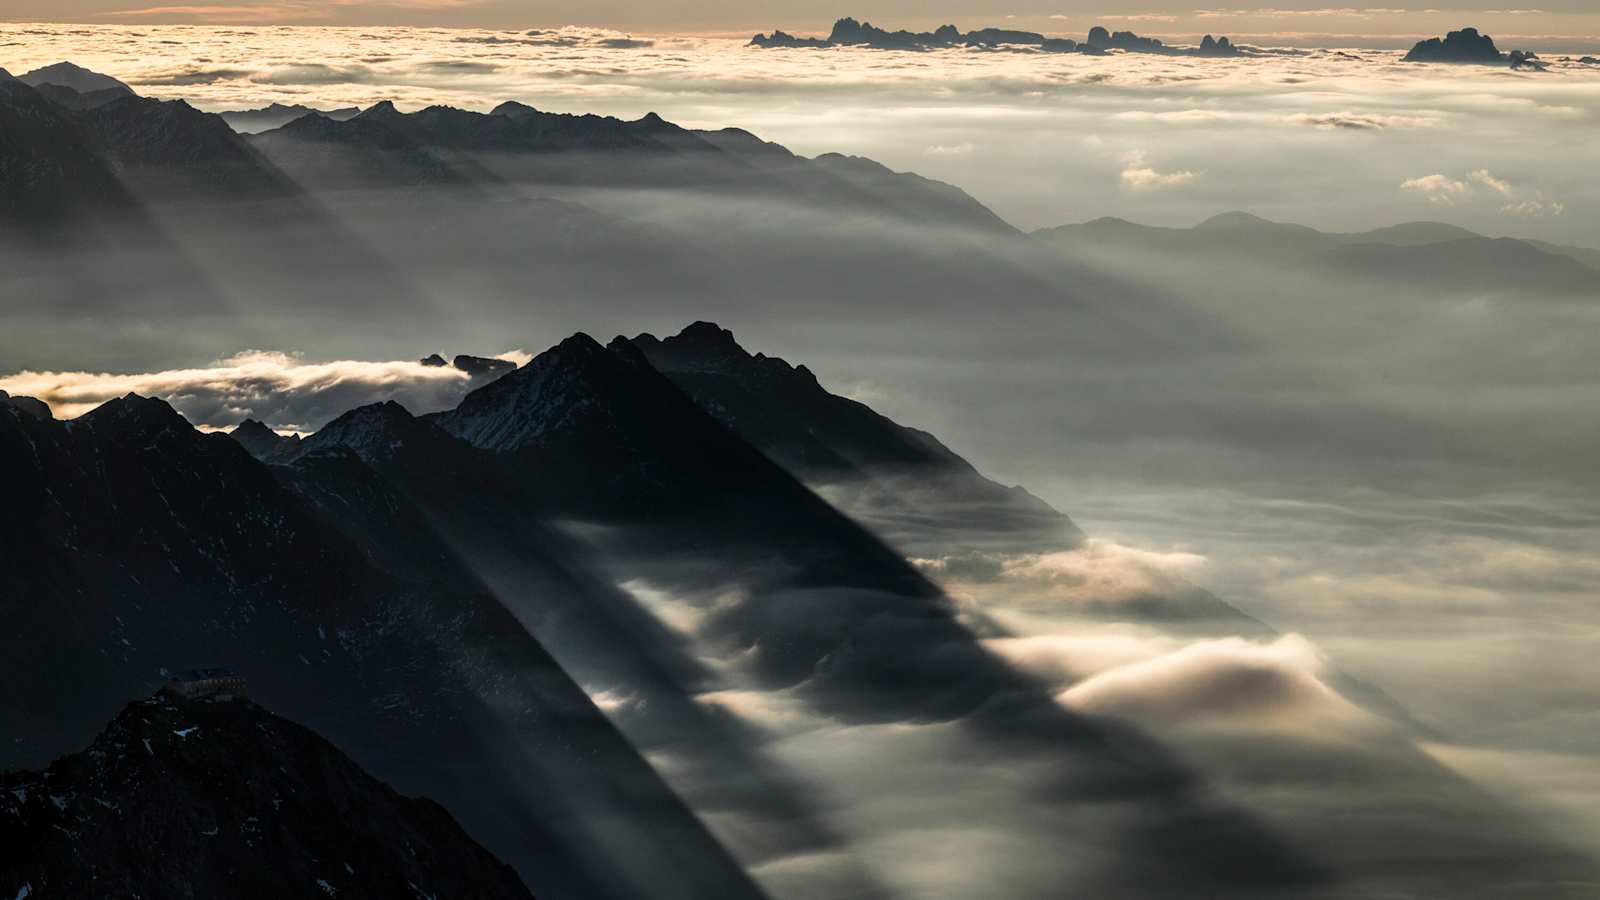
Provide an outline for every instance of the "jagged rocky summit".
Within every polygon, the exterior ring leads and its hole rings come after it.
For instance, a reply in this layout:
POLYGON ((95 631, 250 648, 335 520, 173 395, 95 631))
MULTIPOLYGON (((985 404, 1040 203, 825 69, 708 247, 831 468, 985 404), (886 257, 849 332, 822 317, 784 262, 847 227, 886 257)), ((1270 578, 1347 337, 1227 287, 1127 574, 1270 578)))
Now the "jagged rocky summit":
POLYGON ((441 354, 435 353, 418 360, 421 365, 432 368, 450 367, 466 373, 476 381, 486 381, 514 370, 518 367, 514 362, 502 359, 461 354, 448 361, 441 354))

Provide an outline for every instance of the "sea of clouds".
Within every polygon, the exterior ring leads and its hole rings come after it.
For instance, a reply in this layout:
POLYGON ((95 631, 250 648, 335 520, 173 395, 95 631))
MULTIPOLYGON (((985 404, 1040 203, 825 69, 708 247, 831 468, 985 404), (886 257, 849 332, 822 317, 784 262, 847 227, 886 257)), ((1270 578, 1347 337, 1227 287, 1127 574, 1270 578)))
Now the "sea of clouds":
MULTIPOLYGON (((1586 51, 1574 38, 1523 33, 1501 43, 1542 52, 1552 69, 1541 73, 1487 67, 1404 64, 1392 38, 1349 36, 1350 45, 1292 49, 1289 36, 1257 35, 1270 55, 1221 60, 1126 54, 1103 57, 982 49, 894 52, 858 49, 761 51, 741 38, 638 34, 578 27, 489 30, 429 28, 320 28, 149 25, 136 16, 109 26, 0 25, 0 65, 16 72, 65 58, 114 75, 150 97, 181 98, 211 112, 289 102, 331 108, 394 100, 404 110, 440 103, 484 111, 509 98, 557 112, 593 112, 635 118, 651 111, 690 127, 744 127, 801 153, 852 152, 957 184, 1022 228, 1037 228, 1109 215, 1155 224, 1189 224, 1229 207, 1346 231, 1414 218, 1443 218, 1475 229, 1577 243, 1600 230, 1591 133, 1600 103, 1600 66, 1577 62, 1586 51), (1480 170, 1494 172, 1497 185, 1472 178, 1480 170)), ((1201 21, 1219 31, 1250 21, 1239 11, 1218 10, 1201 21)), ((1060 33, 1074 24, 1051 20, 1037 27, 1060 33)))

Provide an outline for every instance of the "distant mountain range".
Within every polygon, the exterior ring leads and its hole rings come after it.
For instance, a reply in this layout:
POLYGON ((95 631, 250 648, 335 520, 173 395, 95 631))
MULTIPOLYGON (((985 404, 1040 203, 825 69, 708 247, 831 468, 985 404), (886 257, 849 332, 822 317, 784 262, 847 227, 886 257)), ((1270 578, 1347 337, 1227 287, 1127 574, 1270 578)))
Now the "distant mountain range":
MULTIPOLYGON (((10 121, 0 193, 14 199, 0 215, 27 217, 85 210, 129 210, 145 204, 224 204, 300 196, 304 191, 430 187, 459 192, 501 191, 519 185, 559 188, 701 189, 737 197, 770 197, 856 215, 886 216, 992 233, 1016 233, 1004 221, 960 190, 916 175, 896 173, 871 161, 831 154, 808 160, 735 128, 712 132, 684 129, 652 114, 631 122, 608 117, 544 113, 519 103, 505 103, 488 114, 437 106, 406 115, 386 101, 358 113, 340 109, 329 114, 286 107, 219 115, 202 113, 183 102, 143 99, 122 88, 86 95, 67 84, 43 81, 40 89, 15 79, 0 84, 0 121, 10 121), (229 123, 253 127, 286 120, 256 135, 240 136, 229 123)), ((74 66, 62 81, 87 86, 101 84, 74 66)))
POLYGON ((275 102, 264 107, 253 109, 222 111, 218 113, 235 131, 242 133, 253 133, 279 128, 308 115, 317 115, 336 121, 344 121, 354 117, 362 111, 356 107, 328 109, 315 108, 299 104, 287 105, 275 102))
POLYGON ((1600 290, 1600 253, 1590 249, 1505 238, 1489 238, 1460 227, 1434 222, 1415 222, 1355 233, 1326 233, 1301 225, 1274 222, 1239 211, 1218 215, 1191 228, 1152 227, 1111 218, 1035 231, 1034 238, 1058 249, 1081 255, 1115 249, 1250 265, 1317 269, 1409 287, 1449 292, 1493 291, 1514 294, 1592 295, 1600 290))
POLYGON ((243 699, 227 702, 179 701, 161 695, 127 705, 86 750, 59 758, 42 772, 10 772, 0 777, 0 893, 7 897, 202 896, 214 898, 349 897, 476 897, 532 900, 516 873, 473 842, 445 810, 429 800, 402 797, 312 732, 243 699))
POLYGON ((1244 55, 1227 37, 1215 38, 1208 34, 1196 47, 1168 46, 1158 39, 1139 36, 1130 31, 1112 32, 1101 26, 1093 26, 1082 43, 1069 38, 1049 37, 1039 33, 990 27, 962 33, 955 25, 945 25, 931 32, 890 31, 846 16, 837 20, 828 38, 799 38, 778 29, 768 34, 758 34, 749 42, 756 47, 822 48, 838 46, 860 46, 890 50, 922 50, 953 47, 996 48, 1032 47, 1044 52, 1101 55, 1111 50, 1178 56, 1228 57, 1244 55))

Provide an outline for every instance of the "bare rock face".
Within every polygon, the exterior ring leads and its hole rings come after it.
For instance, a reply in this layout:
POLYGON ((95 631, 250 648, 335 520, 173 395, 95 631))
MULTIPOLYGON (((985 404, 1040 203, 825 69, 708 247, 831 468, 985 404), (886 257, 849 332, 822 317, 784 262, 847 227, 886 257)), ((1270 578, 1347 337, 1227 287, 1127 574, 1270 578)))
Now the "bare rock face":
POLYGON ((217 898, 328 897, 362 898, 433 897, 532 898, 513 870, 471 840, 446 810, 429 800, 404 797, 372 777, 320 736, 249 702, 180 701, 162 696, 128 705, 86 751, 59 759, 43 772, 8 773, 0 784, 0 843, 9 851, 0 858, 0 896, 201 896, 217 898))

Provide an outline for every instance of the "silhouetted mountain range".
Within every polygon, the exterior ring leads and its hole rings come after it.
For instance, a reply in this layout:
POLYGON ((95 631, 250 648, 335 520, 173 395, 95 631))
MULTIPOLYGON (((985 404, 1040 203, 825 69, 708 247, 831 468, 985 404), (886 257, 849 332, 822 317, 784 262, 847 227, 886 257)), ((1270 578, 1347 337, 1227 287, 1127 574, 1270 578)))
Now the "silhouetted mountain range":
POLYGON ((274 102, 266 106, 254 109, 226 110, 218 113, 236 132, 251 133, 279 128, 308 115, 316 115, 337 121, 343 121, 354 117, 362 111, 356 107, 321 109, 298 104, 285 104, 274 102))
MULTIPOLYGON (((632 122, 601 116, 546 113, 511 101, 486 114, 438 106, 406 115, 386 101, 347 117, 345 109, 328 114, 285 107, 220 115, 202 113, 180 100, 159 101, 138 97, 124 86, 84 92, 54 81, 37 90, 13 79, 0 88, 0 116, 15 120, 0 151, 15 161, 0 171, 0 191, 17 199, 4 210, 22 223, 44 211, 62 215, 80 208, 128 209, 136 205, 207 204, 212 206, 297 197, 302 191, 431 187, 473 195, 519 185, 548 192, 601 189, 697 189, 735 197, 768 198, 849 215, 887 216, 939 227, 971 228, 989 234, 1015 234, 1000 218, 955 187, 836 154, 810 161, 734 128, 710 133, 685 129, 650 114, 632 122), (255 126, 275 115, 286 122, 245 138, 228 125, 243 115, 255 126)), ((104 78, 75 68, 59 81, 90 87, 104 78)))
POLYGON ((126 706, 87 749, 58 759, 42 772, 10 772, 0 779, 0 893, 8 897, 199 896, 218 898, 279 898, 292 896, 532 898, 514 871, 472 841, 446 810, 429 800, 401 797, 316 734, 243 699, 228 702, 182 701, 160 696, 126 706))
POLYGON ((319 188, 381 187, 420 184, 458 187, 524 185, 577 188, 694 188, 822 205, 843 212, 866 212, 998 232, 1011 231, 999 218, 958 189, 913 175, 894 173, 872 162, 828 156, 809 161, 733 128, 712 133, 684 129, 651 114, 632 122, 600 116, 547 113, 510 101, 485 114, 438 106, 407 114, 383 102, 342 123, 313 115, 251 138, 253 145, 298 184, 319 188))
POLYGON ((750 43, 757 47, 821 48, 839 46, 864 46, 876 49, 899 50, 919 50, 956 47, 994 48, 1034 47, 1043 52, 1101 54, 1113 49, 1126 52, 1221 57, 1242 55, 1225 36, 1217 40, 1208 34, 1197 48, 1170 47, 1157 39, 1138 36, 1131 31, 1110 32, 1100 26, 1094 26, 1082 43, 1066 38, 1048 37, 1040 33, 991 27, 962 33, 955 25, 945 25, 931 32, 890 31, 847 16, 836 21, 828 38, 798 38, 780 30, 754 36, 750 43))

